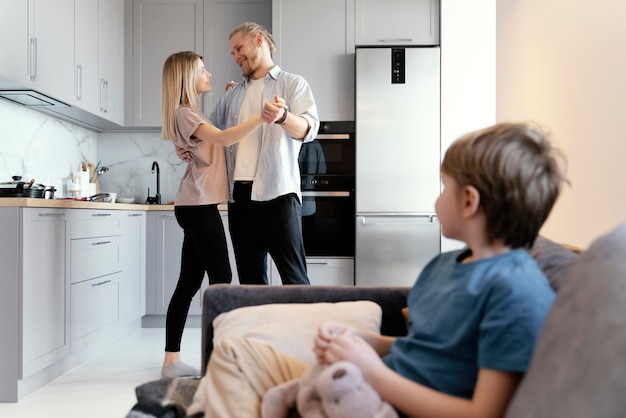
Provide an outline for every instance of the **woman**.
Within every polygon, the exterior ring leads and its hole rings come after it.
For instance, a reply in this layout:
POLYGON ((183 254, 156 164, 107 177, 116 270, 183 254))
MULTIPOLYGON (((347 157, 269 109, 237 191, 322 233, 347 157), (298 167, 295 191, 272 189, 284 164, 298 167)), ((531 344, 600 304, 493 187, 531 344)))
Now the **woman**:
POLYGON ((188 165, 180 183, 175 199, 175 216, 184 233, 179 280, 169 304, 166 320, 166 337, 165 356, 161 373, 164 377, 194 376, 201 375, 199 370, 182 362, 180 358, 180 347, 183 331, 191 300, 201 286, 206 271, 210 283, 231 283, 231 270, 227 252, 225 233, 217 205, 229 199, 225 159, 223 147, 237 142, 260 127, 265 122, 273 124, 273 120, 265 120, 261 113, 238 125, 222 131, 214 126, 198 107, 198 95, 211 91, 210 74, 205 67, 201 55, 191 51, 173 53, 166 60, 163 68, 162 91, 162 114, 163 120, 162 137, 173 142, 176 147, 188 152, 188 165))

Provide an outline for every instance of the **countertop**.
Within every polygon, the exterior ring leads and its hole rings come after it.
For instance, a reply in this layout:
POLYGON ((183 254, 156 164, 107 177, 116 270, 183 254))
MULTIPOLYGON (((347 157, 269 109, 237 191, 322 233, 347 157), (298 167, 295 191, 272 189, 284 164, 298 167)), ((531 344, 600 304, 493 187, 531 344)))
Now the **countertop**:
MULTIPOLYGON (((29 207, 52 208, 81 209, 123 210, 148 211, 174 211, 174 204, 162 204, 158 205, 150 204, 140 204, 134 203, 130 204, 118 203, 111 203, 95 202, 65 199, 20 198, 7 197, 9 198, 0 198, 0 207, 29 207)), ((225 212, 228 208, 227 204, 219 204, 218 209, 225 212)))
POLYGON ((9 197, 7 198, 0 198, 0 207, 31 207, 54 208, 85 209, 123 210, 158 211, 170 211, 174 209, 174 205, 161 204, 161 205, 111 203, 82 201, 63 199, 52 199, 30 198, 9 197))

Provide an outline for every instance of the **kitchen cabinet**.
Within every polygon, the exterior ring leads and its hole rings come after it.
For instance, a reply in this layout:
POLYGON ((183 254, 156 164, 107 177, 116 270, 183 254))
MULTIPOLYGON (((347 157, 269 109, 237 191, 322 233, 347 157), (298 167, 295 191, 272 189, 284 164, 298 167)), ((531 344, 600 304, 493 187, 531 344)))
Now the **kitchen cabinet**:
POLYGON ((136 127, 149 127, 156 128, 161 126, 161 70, 166 59, 170 54, 178 51, 189 50, 195 51, 203 55, 205 64, 212 75, 213 92, 201 96, 201 106, 206 114, 209 114, 217 99, 223 94, 227 81, 241 79, 241 70, 234 62, 228 46, 228 35, 235 26, 248 20, 255 21, 271 29, 271 0, 132 0, 132 38, 125 43, 130 50, 126 57, 132 56, 131 78, 132 88, 126 98, 126 121, 136 127))
POLYGON ((107 326, 115 323, 119 318, 119 283, 122 270, 122 229, 120 212, 111 210, 73 210, 71 216, 71 253, 70 257, 71 271, 70 279, 71 287, 71 336, 72 352, 98 341, 107 326))
POLYGON ((63 209, 6 207, 0 207, 0 263, 2 267, 2 280, 0 296, 0 364, 0 402, 16 402, 24 393, 33 380, 39 382, 44 370, 70 353, 70 325, 67 307, 69 302, 69 284, 67 271, 69 250, 67 229, 69 220, 68 212, 63 209))
POLYGON ((105 335, 116 327, 138 319, 145 313, 145 213, 138 211, 104 210, 81 210, 72 210, 71 225, 71 254, 70 258, 71 272, 71 330, 72 352, 98 342, 105 335))
POLYGON ((20 378, 25 378, 63 358, 70 353, 69 332, 69 317, 66 307, 69 301, 69 287, 67 271, 68 260, 67 241, 68 212, 63 209, 37 208, 22 208, 21 259, 21 312, 22 335, 20 344, 21 360, 20 365, 21 369, 20 378))
POLYGON ((121 321, 133 320, 141 317, 145 314, 146 250, 146 213, 141 211, 125 211, 121 214, 121 222, 122 236, 120 248, 121 252, 121 275, 119 279, 119 316, 121 321))
POLYGON ((36 89, 59 100, 72 104, 74 88, 74 0, 3 0, 0 9, 5 17, 0 32, 0 44, 2 60, 0 62, 0 74, 10 78, 22 85, 36 89))
MULTIPOLYGON (((354 286, 354 259, 351 257, 333 258, 315 257, 307 257, 307 274, 311 285, 333 285, 354 286)), ((271 263, 271 285, 282 285, 279 273, 274 263, 271 263)))
MULTIPOLYGON (((303 76, 310 85, 314 95, 320 120, 327 121, 354 120, 354 57, 355 41, 354 36, 355 0, 321 0, 313 2, 305 0, 273 0, 273 33, 277 46, 274 56, 275 61, 283 70, 303 76)), ((388 3, 380 2, 382 8, 388 3)))
POLYGON ((163 64, 168 56, 174 52, 189 50, 203 53, 203 0, 132 0, 132 36, 126 44, 129 49, 127 56, 132 56, 131 77, 132 88, 127 89, 126 104, 126 122, 134 127, 161 127, 161 81, 163 64))
POLYGON ((390 45, 439 45, 440 0, 355 0, 355 45, 373 45, 377 46, 390 45))
POLYGON ((123 0, 82 0, 75 3, 75 78, 74 97, 76 105, 94 114, 119 124, 123 126, 124 120, 124 67, 123 63, 124 41, 124 5, 123 0))
POLYGON ((138 328, 143 311, 145 258, 145 213, 140 211, 69 209, 0 206, 0 263, 2 267, 2 282, 0 296, 0 386, 0 402, 15 402, 138 328))

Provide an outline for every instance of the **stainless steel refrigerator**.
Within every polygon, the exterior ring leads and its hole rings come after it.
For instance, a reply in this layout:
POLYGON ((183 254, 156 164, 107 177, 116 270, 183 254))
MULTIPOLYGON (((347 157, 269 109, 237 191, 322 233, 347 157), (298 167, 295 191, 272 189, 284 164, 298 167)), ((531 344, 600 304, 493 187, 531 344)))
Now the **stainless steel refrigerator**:
POLYGON ((411 286, 426 263, 440 251, 441 239, 439 223, 433 207, 440 190, 440 47, 357 47, 356 52, 356 220, 355 284, 365 286, 387 285, 392 286, 411 286))

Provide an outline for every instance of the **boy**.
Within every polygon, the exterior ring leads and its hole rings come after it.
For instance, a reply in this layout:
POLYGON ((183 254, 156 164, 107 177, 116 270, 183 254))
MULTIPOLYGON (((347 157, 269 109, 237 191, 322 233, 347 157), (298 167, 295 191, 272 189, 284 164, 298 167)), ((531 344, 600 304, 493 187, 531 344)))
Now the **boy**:
MULTIPOLYGON (((528 365, 536 339, 554 298, 554 294, 542 272, 524 249, 531 246, 558 196, 564 177, 556 153, 539 129, 527 124, 500 124, 463 136, 449 147, 441 167, 444 189, 436 203, 436 210, 445 236, 466 242, 468 248, 438 255, 425 267, 409 294, 409 328, 407 336, 395 338, 378 335, 358 335, 341 324, 327 323, 321 326, 314 343, 314 350, 320 364, 348 360, 360 367, 366 380, 401 414, 412 417, 497 417, 503 415, 528 365)), ((307 368, 268 347, 242 338, 234 338, 215 348, 208 366, 206 417, 255 417, 262 396, 269 387, 299 376, 307 368), (216 408, 208 405, 230 390, 226 398, 240 395, 238 399, 250 407, 227 409, 221 401, 216 408)))

